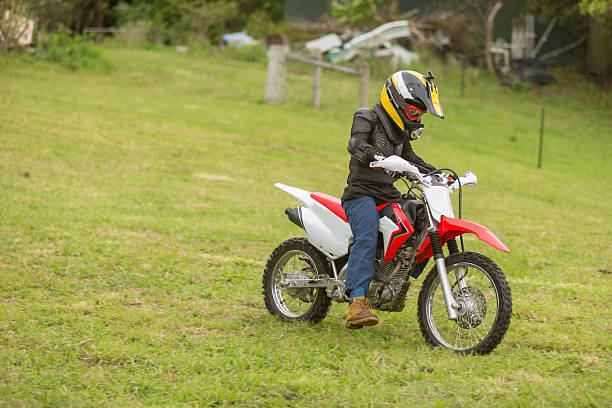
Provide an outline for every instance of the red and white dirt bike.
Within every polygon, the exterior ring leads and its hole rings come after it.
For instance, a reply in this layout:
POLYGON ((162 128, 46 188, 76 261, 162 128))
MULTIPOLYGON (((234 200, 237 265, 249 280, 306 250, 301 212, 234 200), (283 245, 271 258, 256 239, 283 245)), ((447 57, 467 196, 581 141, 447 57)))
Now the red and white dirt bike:
MULTIPOLYGON (((396 172, 410 189, 401 198, 378 207, 380 217, 379 236, 374 275, 367 295, 374 309, 385 311, 403 311, 411 277, 418 278, 430 257, 434 258, 435 264, 425 279, 418 297, 418 319, 422 335, 433 346, 441 345, 460 352, 483 354, 490 353, 501 341, 509 326, 512 308, 511 292, 502 270, 490 259, 479 253, 469 252, 460 251, 455 238, 465 233, 473 233, 481 240, 502 251, 509 252, 508 248, 486 227, 461 219, 461 186, 476 185, 477 177, 467 171, 464 177, 451 177, 441 171, 423 177, 413 165, 397 156, 392 156, 370 165, 396 172), (459 188, 459 219, 455 217, 449 195, 459 188), (448 248, 448 256, 444 256, 443 245, 448 248), (409 186, 407 180, 413 180, 409 186)), ((338 198, 323 193, 311 192, 278 183, 274 185, 299 200, 304 206, 284 210, 290 220, 305 230, 307 238, 292 238, 279 245, 272 253, 266 265, 262 282, 265 303, 268 311, 286 321, 303 321, 320 322, 328 313, 332 300, 346 303, 345 284, 348 256, 353 238, 351 230, 338 198)))

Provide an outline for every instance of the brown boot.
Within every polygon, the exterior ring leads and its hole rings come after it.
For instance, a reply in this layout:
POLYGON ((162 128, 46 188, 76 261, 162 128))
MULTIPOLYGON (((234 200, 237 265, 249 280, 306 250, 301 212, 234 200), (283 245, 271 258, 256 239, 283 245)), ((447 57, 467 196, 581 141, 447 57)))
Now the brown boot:
POLYGON ((346 322, 346 327, 350 329, 360 329, 364 326, 372 326, 378 324, 379 320, 377 316, 370 312, 371 305, 368 299, 364 297, 355 297, 349 305, 348 314, 346 322))

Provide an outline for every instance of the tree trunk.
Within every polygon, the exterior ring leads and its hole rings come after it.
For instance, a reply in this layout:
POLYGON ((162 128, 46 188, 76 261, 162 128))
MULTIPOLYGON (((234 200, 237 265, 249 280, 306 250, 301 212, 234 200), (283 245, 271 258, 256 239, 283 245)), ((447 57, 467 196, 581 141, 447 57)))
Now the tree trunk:
POLYGON ((489 8, 486 17, 486 37, 485 56, 487 68, 490 73, 495 73, 494 67, 491 54, 491 48, 493 31, 494 21, 495 17, 499 10, 503 5, 502 1, 497 1, 493 6, 489 8))
MULTIPOLYGON (((103 28, 103 20, 104 16, 103 11, 103 0, 93 0, 93 15, 92 26, 96 28, 103 28)), ((102 33, 96 34, 96 39, 100 42, 102 38, 102 33)))
POLYGON ((98 28, 102 28, 103 26, 103 0, 94 0, 93 3, 93 17, 92 26, 98 28))

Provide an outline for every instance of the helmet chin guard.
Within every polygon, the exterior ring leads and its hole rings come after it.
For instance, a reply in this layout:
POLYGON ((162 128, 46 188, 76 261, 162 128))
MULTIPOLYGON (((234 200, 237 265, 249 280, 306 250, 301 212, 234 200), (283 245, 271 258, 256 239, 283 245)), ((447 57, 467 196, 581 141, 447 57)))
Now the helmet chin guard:
POLYGON ((406 133, 407 137, 410 141, 414 141, 419 139, 422 135, 424 127, 425 126, 421 123, 411 123, 408 128, 406 133))

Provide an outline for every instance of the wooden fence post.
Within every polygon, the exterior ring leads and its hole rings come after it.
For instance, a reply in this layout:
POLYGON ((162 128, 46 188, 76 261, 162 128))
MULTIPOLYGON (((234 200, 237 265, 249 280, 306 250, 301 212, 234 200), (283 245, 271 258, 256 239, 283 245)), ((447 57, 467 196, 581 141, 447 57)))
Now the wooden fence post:
MULTIPOLYGON (((320 98, 321 94, 320 87, 320 83, 322 71, 322 67, 315 65, 313 67, 313 103, 315 108, 320 108, 320 98)), ((315 59, 321 62, 322 56, 321 52, 318 48, 315 52, 315 59)))
POLYGON ((267 82, 265 96, 266 102, 273 103, 283 103, 285 98, 287 67, 287 63, 286 59, 289 52, 289 45, 270 45, 267 53, 268 55, 268 65, 267 82))
POLYGON ((465 81, 465 75, 466 67, 467 63, 466 63, 465 59, 461 59, 461 73, 460 90, 460 94, 462 98, 464 97, 465 81))
POLYGON ((369 66, 367 62, 362 62, 359 66, 359 88, 360 100, 359 98, 360 107, 369 107, 368 102, 369 77, 369 66))
POLYGON ((543 145, 544 125, 545 108, 543 105, 541 110, 540 137, 539 145, 538 160, 538 169, 541 168, 542 162, 543 145))

